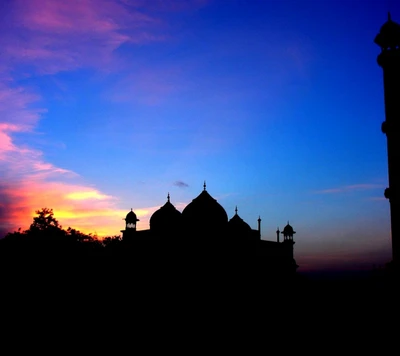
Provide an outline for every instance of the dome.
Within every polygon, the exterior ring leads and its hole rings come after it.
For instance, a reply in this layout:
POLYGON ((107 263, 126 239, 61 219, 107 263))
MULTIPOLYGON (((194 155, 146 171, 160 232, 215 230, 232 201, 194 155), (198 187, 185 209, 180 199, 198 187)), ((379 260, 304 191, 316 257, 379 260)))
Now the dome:
POLYGON ((140 220, 138 219, 137 218, 137 217, 135 213, 134 213, 132 209, 131 210, 128 214, 127 214, 125 219, 127 223, 135 223, 140 220))
POLYGON ((150 219, 150 229, 155 230, 162 230, 177 229, 179 226, 181 221, 182 215, 174 206, 170 201, 169 193, 167 197, 167 202, 159 209, 155 211, 152 215, 150 219))
POLYGON ((229 229, 235 233, 245 233, 251 231, 251 227, 237 214, 237 207, 235 210, 235 215, 230 219, 228 223, 229 229))
POLYGON ((288 223, 284 228, 282 233, 285 235, 289 235, 289 236, 294 234, 296 232, 292 229, 294 228, 289 224, 289 221, 288 223))
POLYGON ((390 14, 388 14, 388 21, 381 27, 380 32, 376 37, 374 42, 380 46, 380 47, 385 49, 390 48, 395 48, 400 46, 400 25, 397 23, 391 20, 390 14))
POLYGON ((204 185, 204 190, 194 199, 185 208, 182 212, 182 216, 187 227, 195 229, 205 230, 225 228, 228 221, 228 217, 226 212, 222 206, 205 190, 205 183, 204 185))

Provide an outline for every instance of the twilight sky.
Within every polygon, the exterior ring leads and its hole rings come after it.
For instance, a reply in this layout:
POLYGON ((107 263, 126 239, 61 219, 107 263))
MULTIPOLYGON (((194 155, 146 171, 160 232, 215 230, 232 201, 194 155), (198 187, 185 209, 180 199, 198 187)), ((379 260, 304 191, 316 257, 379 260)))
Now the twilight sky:
POLYGON ((379 131, 384 115, 382 71, 375 61, 380 49, 373 41, 390 10, 393 21, 400 22, 400 3, 392 0, 303 0, 1 0, 0 8, 0 236, 19 227, 28 228, 36 209, 51 207, 61 224, 102 236, 120 234, 126 214, 132 207, 140 219, 138 229, 147 229, 150 215, 165 203, 168 191, 172 202, 180 211, 201 192, 206 179, 208 192, 233 216, 236 204, 240 216, 255 229, 259 215, 262 220, 262 239, 275 240, 277 227, 282 229, 288 220, 296 231, 295 257, 302 271, 330 268, 368 268, 388 262, 391 257, 389 204, 383 196, 387 181, 386 136, 379 131))

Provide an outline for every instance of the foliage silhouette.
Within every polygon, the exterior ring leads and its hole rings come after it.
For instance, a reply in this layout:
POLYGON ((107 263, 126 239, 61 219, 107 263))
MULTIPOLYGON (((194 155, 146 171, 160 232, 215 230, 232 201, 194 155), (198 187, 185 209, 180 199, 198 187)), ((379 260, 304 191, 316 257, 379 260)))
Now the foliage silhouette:
POLYGON ((4 238, 0 240, 0 247, 1 251, 5 257, 14 257, 29 259, 52 259, 56 260, 64 257, 72 258, 87 255, 101 255, 104 247, 103 243, 95 236, 91 234, 85 234, 77 230, 70 227, 64 230, 55 217, 52 209, 45 207, 37 211, 32 223, 28 229, 23 231, 19 230, 12 233, 8 233, 4 238))

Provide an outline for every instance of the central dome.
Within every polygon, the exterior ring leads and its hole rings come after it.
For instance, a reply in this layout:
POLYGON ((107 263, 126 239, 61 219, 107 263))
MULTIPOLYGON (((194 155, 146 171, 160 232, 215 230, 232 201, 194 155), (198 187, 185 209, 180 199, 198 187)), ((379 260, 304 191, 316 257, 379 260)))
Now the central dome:
POLYGON ((194 199, 185 208, 182 212, 182 217, 186 226, 194 230, 209 230, 207 231, 216 230, 220 230, 226 227, 228 220, 227 214, 223 207, 206 191, 204 185, 204 190, 194 199))

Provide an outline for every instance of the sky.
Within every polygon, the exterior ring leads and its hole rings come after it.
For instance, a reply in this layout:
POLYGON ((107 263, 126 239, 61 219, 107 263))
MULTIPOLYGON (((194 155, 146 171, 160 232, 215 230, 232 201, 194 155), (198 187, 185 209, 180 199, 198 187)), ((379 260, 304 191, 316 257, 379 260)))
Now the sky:
POLYGON ((296 232, 294 253, 300 272, 330 269, 369 269, 391 260, 389 203, 382 195, 388 184, 386 138, 380 129, 384 114, 382 69, 375 62, 380 50, 373 40, 390 12, 393 20, 400 23, 400 3, 392 0, 302 0, 68 0, 1 0, 0 8, 0 237, 19 228, 28 229, 36 210, 45 207, 52 208, 61 225, 103 237, 118 235, 125 226, 124 218, 132 207, 139 219, 138 230, 147 229, 150 215, 165 203, 169 192, 173 204, 180 211, 201 192, 205 180, 208 191, 232 217, 237 205, 239 215, 255 230, 260 215, 262 239, 276 240, 275 231, 290 222, 296 232))

